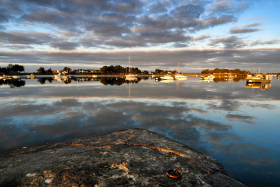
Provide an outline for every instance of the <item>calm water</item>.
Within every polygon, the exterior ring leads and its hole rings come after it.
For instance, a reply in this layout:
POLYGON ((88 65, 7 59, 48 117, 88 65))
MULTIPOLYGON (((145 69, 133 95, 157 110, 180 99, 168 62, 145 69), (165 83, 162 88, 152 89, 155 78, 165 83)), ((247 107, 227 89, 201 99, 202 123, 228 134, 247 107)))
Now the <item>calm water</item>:
POLYGON ((280 80, 273 78, 271 86, 266 84, 267 90, 262 90, 257 84, 255 89, 245 87, 245 81, 238 79, 228 82, 221 80, 223 82, 203 82, 197 77, 190 77, 186 80, 169 82, 158 82, 150 77, 143 77, 137 81, 128 83, 125 79, 112 77, 104 77, 95 79, 63 82, 44 79, 40 79, 0 82, 0 153, 2 153, 24 147, 63 141, 74 138, 87 136, 131 128, 145 128, 187 145, 205 154, 212 156, 223 164, 229 176, 249 186, 278 186, 280 179, 280 143, 279 139, 280 129, 280 80))

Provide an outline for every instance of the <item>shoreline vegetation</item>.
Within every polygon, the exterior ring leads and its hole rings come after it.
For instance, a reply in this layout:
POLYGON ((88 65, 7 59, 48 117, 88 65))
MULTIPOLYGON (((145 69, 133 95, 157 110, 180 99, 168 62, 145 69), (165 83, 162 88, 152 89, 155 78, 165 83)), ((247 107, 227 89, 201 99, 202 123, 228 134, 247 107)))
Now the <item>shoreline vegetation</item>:
MULTIPOLYGON (((25 72, 25 69, 23 65, 14 64, 10 64, 6 67, 0 67, 0 74, 4 74, 11 75, 9 74, 18 75, 27 75, 31 74, 38 75, 53 75, 59 73, 75 75, 125 75, 130 72, 135 74, 142 75, 165 75, 167 74, 174 75, 179 72, 176 71, 156 69, 155 70, 154 72, 148 71, 146 70, 142 71, 137 67, 123 67, 119 65, 115 66, 112 65, 108 66, 104 66, 99 69, 100 70, 86 69, 72 69, 69 67, 65 67, 61 70, 52 70, 51 68, 47 69, 43 68, 45 67, 41 67, 35 72, 25 72)), ((249 71, 237 69, 229 70, 231 69, 224 69, 216 68, 212 70, 208 69, 203 70, 199 73, 181 73, 184 75, 191 75, 195 76, 202 75, 208 75, 213 74, 217 76, 222 76, 230 74, 233 75, 241 76, 245 76, 249 74, 254 74, 249 71)))

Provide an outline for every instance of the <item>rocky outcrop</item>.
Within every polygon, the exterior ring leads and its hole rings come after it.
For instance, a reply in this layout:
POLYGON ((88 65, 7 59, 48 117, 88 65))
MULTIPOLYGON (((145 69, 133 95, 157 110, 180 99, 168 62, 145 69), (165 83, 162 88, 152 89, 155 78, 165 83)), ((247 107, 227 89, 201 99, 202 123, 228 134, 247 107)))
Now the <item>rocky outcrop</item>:
POLYGON ((140 129, 128 129, 130 130, 119 131, 111 133, 84 138, 76 139, 62 143, 19 151, 0 157, 0 186, 93 186, 97 187, 108 186, 213 186, 232 186, 236 187, 244 185, 228 177, 222 165, 216 160, 194 150, 187 146, 146 130, 140 129), (176 168, 178 169, 176 176, 169 172, 176 168))

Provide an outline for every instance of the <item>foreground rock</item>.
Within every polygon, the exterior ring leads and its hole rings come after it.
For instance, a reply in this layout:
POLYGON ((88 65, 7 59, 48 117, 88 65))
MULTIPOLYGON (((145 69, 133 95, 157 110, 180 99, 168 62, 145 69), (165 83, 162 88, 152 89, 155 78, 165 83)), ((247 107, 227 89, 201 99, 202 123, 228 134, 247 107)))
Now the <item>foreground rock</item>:
POLYGON ((184 145, 161 136, 146 130, 138 129, 131 129, 129 130, 121 131, 84 138, 77 139, 49 146, 44 146, 10 154, 0 158, 0 186, 93 186, 97 187, 108 186, 209 186, 244 186, 244 185, 228 177, 222 165, 216 160, 198 152, 184 145), (177 167, 183 176, 177 178, 172 178, 166 175, 166 172, 177 167))

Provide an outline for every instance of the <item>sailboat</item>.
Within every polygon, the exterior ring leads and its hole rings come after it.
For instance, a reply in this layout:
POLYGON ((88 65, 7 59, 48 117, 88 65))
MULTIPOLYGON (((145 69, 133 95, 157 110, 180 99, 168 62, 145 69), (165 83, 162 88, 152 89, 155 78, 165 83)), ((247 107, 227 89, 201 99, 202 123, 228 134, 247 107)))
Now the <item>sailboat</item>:
POLYGON ((179 61, 178 63, 178 70, 176 74, 175 75, 175 79, 179 79, 182 80, 187 79, 187 76, 186 76, 179 72, 179 61))
MULTIPOLYGON (((130 72, 126 75, 126 80, 136 80, 137 79, 137 75, 131 72, 130 72)), ((129 71, 130 71, 130 54, 129 56, 129 71)))

